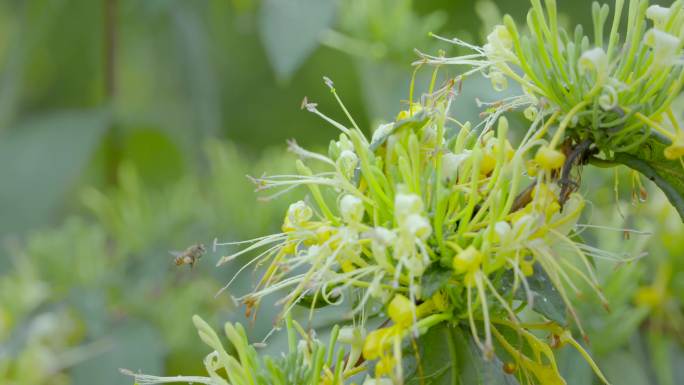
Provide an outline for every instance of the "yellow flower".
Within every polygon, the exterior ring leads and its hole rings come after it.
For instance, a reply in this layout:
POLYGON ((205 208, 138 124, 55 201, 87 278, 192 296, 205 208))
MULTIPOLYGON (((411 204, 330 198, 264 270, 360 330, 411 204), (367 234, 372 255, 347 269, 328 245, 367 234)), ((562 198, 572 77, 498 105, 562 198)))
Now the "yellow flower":
POLYGON ((403 327, 409 326, 413 321, 413 315, 415 310, 415 306, 411 300, 400 294, 397 294, 389 304, 388 312, 390 317, 394 322, 394 323, 403 327))
POLYGON ((470 273, 474 271, 478 268, 481 263, 483 258, 482 254, 477 249, 470 245, 468 248, 457 254, 454 258, 453 262, 453 266, 454 270, 458 273, 470 273))
POLYGON ((664 150, 664 154, 666 158, 671 160, 675 160, 683 156, 684 156, 684 131, 680 131, 675 139, 670 146, 669 146, 664 150))
POLYGON ((373 331, 368 334, 363 346, 362 353, 365 360, 373 360, 379 357, 389 345, 391 342, 391 337, 395 332, 395 326, 378 329, 373 331))
POLYGON ((666 298, 666 294, 664 291, 652 286, 645 286, 639 288, 635 294, 634 298, 634 302, 639 306, 654 308, 658 308, 664 303, 666 298))
POLYGON ((565 155, 559 151, 554 149, 550 148, 544 146, 539 149, 535 157, 536 163, 544 169, 547 170, 553 170, 562 167, 565 161, 565 155))

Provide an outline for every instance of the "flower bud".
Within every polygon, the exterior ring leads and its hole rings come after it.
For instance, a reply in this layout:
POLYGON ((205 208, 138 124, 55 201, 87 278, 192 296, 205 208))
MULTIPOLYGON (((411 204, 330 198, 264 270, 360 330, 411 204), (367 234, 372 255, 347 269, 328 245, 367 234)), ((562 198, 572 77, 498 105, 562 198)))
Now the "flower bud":
POLYGON ((680 46, 680 40, 678 37, 657 29, 653 28, 648 30, 644 36, 644 44, 645 44, 653 49, 654 55, 653 66, 660 67, 670 65, 677 59, 680 46))
POLYGON ((606 79, 608 75, 608 59, 604 49, 597 47, 584 52, 579 59, 579 69, 582 74, 589 71, 594 71, 598 79, 606 79))
POLYGON ((400 294, 396 294, 390 303, 388 308, 388 312, 389 316, 395 324, 399 325, 402 327, 407 327, 413 323, 413 317, 415 309, 415 306, 411 300, 400 294))
POLYGON ((376 379, 385 375, 391 374, 394 368, 396 361, 393 356, 389 355, 385 355, 376 363, 375 371, 376 379))
POLYGON ((670 17, 671 13, 671 8, 664 7, 657 5, 653 5, 648 7, 646 11, 646 17, 653 21, 655 27, 659 29, 663 29, 666 25, 670 17))
POLYGON ((453 262, 453 266, 454 270, 458 273, 464 273, 473 271, 477 269, 481 263, 483 259, 482 253, 480 253, 474 246, 469 246, 469 247, 457 254, 454 258, 453 262))
POLYGON ((664 150, 664 154, 666 158, 671 160, 675 160, 684 156, 684 131, 679 131, 675 139, 670 146, 669 146, 664 150))
POLYGON ((391 327, 388 327, 375 330, 368 333, 367 338, 365 339, 362 351, 363 357, 367 360, 373 360, 379 357, 380 355, 390 343, 391 341, 390 337, 395 328, 391 327))
POLYGON ((480 167, 480 174, 485 175, 487 175, 491 173, 494 169, 496 166, 496 162, 497 164, 496 158, 492 155, 490 151, 484 151, 480 167))
POLYGON ((340 212, 343 220, 347 223, 359 223, 362 221, 365 210, 361 199, 353 195, 347 194, 341 199, 340 204, 340 212))
POLYGON ((416 194, 412 194, 398 193, 395 197, 395 206, 394 208, 396 221, 402 224, 410 214, 421 213, 423 210, 423 203, 420 197, 416 194))
POLYGON ((463 154, 446 153, 442 158, 442 175, 445 181, 455 181, 458 176, 458 170, 463 161, 467 159, 469 155, 461 153, 463 154))
POLYGON ((342 343, 361 348, 363 344, 365 336, 365 329, 358 327, 345 326, 340 329, 338 336, 338 340, 342 343))
POLYGON ((503 58, 510 55, 513 44, 512 36, 506 27, 502 25, 497 25, 487 37, 487 44, 483 47, 488 58, 494 60, 503 58))
POLYGON ((562 167, 565 161, 565 155, 559 151, 548 147, 542 146, 538 151, 534 158, 537 164, 542 168, 546 170, 553 170, 562 167))
POLYGON ((351 178, 358 163, 358 158, 354 151, 346 150, 341 152, 341 153, 337 159, 337 165, 343 175, 347 178, 351 178))
POLYGON ((538 174, 540 168, 538 163, 536 161, 532 160, 528 160, 525 165, 526 167, 526 172, 528 176, 532 177, 536 177, 538 174))
POLYGON ((431 226, 428 220, 424 217, 418 214, 411 214, 406 217, 405 227, 410 234, 422 240, 426 240, 430 236, 431 232, 431 226))
POLYGON ((311 218, 313 214, 312 210, 305 202, 301 200, 290 205, 283 225, 283 231, 291 231, 300 226, 311 218))

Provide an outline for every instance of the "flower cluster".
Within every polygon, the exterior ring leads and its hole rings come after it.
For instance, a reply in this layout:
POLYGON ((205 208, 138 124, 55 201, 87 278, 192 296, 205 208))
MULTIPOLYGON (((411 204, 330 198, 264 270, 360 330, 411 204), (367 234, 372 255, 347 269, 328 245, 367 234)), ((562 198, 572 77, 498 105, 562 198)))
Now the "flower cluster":
MULTIPOLYGON (((309 198, 291 204, 283 221, 282 232, 245 242, 216 244, 215 246, 248 245, 236 253, 220 258, 219 266, 245 253, 261 251, 243 267, 268 266, 252 292, 237 299, 247 304, 247 314, 255 316, 262 297, 280 291, 283 319, 297 303, 316 308, 328 305, 350 305, 358 335, 366 335, 361 350, 363 360, 375 362, 373 374, 375 381, 403 382, 402 346, 440 323, 467 328, 486 358, 503 353, 511 358, 510 372, 526 383, 562 383, 550 346, 529 330, 548 332, 559 345, 569 342, 589 357, 566 329, 565 311, 575 318, 575 324, 582 330, 571 303, 572 294, 580 292, 576 282, 583 281, 601 297, 589 259, 606 256, 601 251, 573 240, 572 233, 586 203, 580 194, 564 189, 559 177, 566 166, 533 124, 523 139, 515 146, 508 140, 508 121, 501 115, 495 129, 477 131, 449 116, 449 108, 458 85, 453 81, 424 95, 420 103, 411 102, 394 122, 380 126, 369 140, 349 115, 352 128, 335 121, 320 112, 315 104, 306 100, 302 106, 341 130, 340 139, 332 141, 327 154, 311 152, 290 141, 290 150, 301 158, 297 163, 298 175, 265 176, 253 179, 259 191, 276 189, 275 195, 299 186, 308 188, 309 198), (531 282, 544 281, 559 298, 560 315, 537 311, 545 322, 524 324, 518 315, 524 309, 537 310, 531 282), (385 325, 366 333, 367 319, 388 316, 385 325), (524 336, 524 346, 506 341, 510 331, 524 336)), ((339 102, 331 80, 325 80, 339 102)))
POLYGON ((498 25, 487 38, 487 43, 482 47, 473 46, 456 39, 442 39, 473 50, 474 54, 449 58, 421 54, 422 58, 418 63, 449 64, 466 65, 472 68, 463 75, 480 72, 491 79, 494 89, 505 88, 509 79, 520 85, 524 93, 516 98, 505 100, 496 110, 504 111, 514 107, 526 107, 525 115, 532 121, 543 120, 560 123, 548 148, 540 148, 539 160, 551 156, 559 162, 562 158, 556 149, 566 137, 577 143, 587 139, 599 149, 605 159, 612 159, 615 153, 636 152, 652 135, 669 144, 664 151, 666 159, 677 160, 684 156, 684 131, 679 127, 670 106, 684 84, 682 40, 684 33, 684 14, 681 1, 676 1, 668 8, 657 5, 649 6, 646 0, 628 0, 626 32, 622 35, 620 25, 626 0, 616 1, 613 19, 609 29, 609 35, 605 36, 609 12, 608 5, 599 6, 596 2, 593 8, 593 38, 585 36, 582 26, 578 25, 574 31, 568 32, 559 27, 556 0, 534 1, 527 18, 528 33, 521 34, 511 16, 505 16, 503 25, 498 25))

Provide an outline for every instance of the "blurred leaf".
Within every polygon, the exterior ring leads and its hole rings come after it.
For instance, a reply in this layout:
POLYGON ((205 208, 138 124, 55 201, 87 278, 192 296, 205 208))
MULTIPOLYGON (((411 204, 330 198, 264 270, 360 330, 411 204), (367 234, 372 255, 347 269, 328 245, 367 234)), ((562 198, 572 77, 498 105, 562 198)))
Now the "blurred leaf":
POLYGON ((263 43, 271 63, 278 77, 282 79, 288 79, 314 50, 318 44, 320 34, 330 26, 334 20, 336 5, 335 0, 265 0, 262 5, 260 17, 260 29, 263 43))
MULTIPOLYGON (((184 64, 184 74, 185 80, 184 85, 187 90, 188 104, 192 106, 190 113, 200 131, 205 135, 214 135, 219 131, 221 120, 218 85, 215 69, 211 60, 211 49, 205 21, 200 18, 194 7, 185 6, 185 1, 172 8, 178 44, 178 60, 184 64)), ((188 139, 194 139, 197 146, 201 142, 196 136, 188 139)))
POLYGON ((86 110, 80 111, 60 112, 27 121, 0 138, 0 180, 2 184, 0 191, 0 210, 3 214, 0 220, 0 233, 22 231, 39 224, 53 213, 63 196, 77 179, 106 128, 108 116, 103 110, 86 110))
POLYGON ((495 356, 490 360, 486 360, 483 356, 482 352, 479 350, 470 336, 466 336, 459 330, 457 337, 460 342, 456 344, 458 352, 458 357, 463 361, 460 366, 460 374, 461 384, 488 385, 518 385, 518 381, 511 375, 507 375, 502 369, 502 362, 495 356))
POLYGON ((645 385, 651 383, 646 375, 646 370, 640 358, 626 351, 617 351, 600 360, 600 366, 603 370, 607 378, 612 384, 627 385, 645 385))
MULTIPOLYGON (((566 305, 556 288, 546 273, 539 264, 534 264, 534 274, 526 278, 533 298, 533 308, 536 312, 561 325, 566 325, 566 305)), ((502 290, 505 292, 511 290, 513 286, 513 275, 511 271, 507 271, 503 276, 502 285, 502 290)), ((515 298, 522 301, 526 301, 528 295, 521 285, 514 294, 515 298)))
POLYGON ((418 355, 420 359, 420 368, 416 361, 416 354, 410 346, 404 353, 405 381, 406 385, 450 385, 454 384, 483 385, 519 385, 514 377, 503 372, 501 361, 495 357, 488 361, 484 359, 481 352, 475 345, 471 338, 463 333, 460 328, 442 324, 431 328, 427 333, 418 339, 418 355))
POLYGON ((454 270, 442 267, 439 263, 433 263, 426 271, 421 281, 422 291, 424 298, 429 298, 438 290, 443 287, 448 280, 453 275, 453 271, 454 270))
POLYGON ((569 346, 566 346, 558 351, 557 356, 558 364, 562 377, 564 378, 568 385, 584 385, 591 384, 594 377, 593 373, 590 367, 577 350, 569 346))
POLYGON ((659 385, 675 385, 672 359, 669 357, 674 357, 673 344, 669 336, 664 335, 658 330, 651 329, 647 333, 648 346, 650 355, 650 361, 652 364, 655 375, 658 380, 659 385))
POLYGON ((455 348, 460 342, 454 339, 454 335, 461 332, 457 329, 439 325, 432 328, 424 335, 419 338, 418 343, 418 356, 421 358, 419 364, 416 360, 416 353, 412 347, 405 349, 403 362, 405 375, 405 383, 408 385, 416 385, 420 384, 431 385, 446 385, 454 383, 454 376, 458 376, 457 368, 461 358, 455 348))
POLYGON ((667 141, 656 134, 652 134, 650 139, 643 145, 639 146, 638 150, 634 154, 620 153, 616 153, 614 160, 642 173, 645 177, 654 182, 665 194, 670 202, 677 210, 684 223, 684 168, 679 160, 670 160, 664 157, 664 150, 669 144, 667 141))
POLYGON ((118 371, 119 368, 128 368, 135 372, 164 373, 164 360, 165 349, 161 337, 154 327, 141 320, 129 320, 119 326, 108 336, 108 340, 113 344, 111 350, 73 367, 71 371, 74 385, 87 385, 91 384, 106 385, 118 385, 127 382, 118 371))
POLYGON ((145 181, 146 185, 153 186, 159 185, 168 182, 176 181, 182 177, 184 169, 184 155, 166 133, 152 129, 135 129, 123 138, 122 149, 122 158, 132 163, 139 174, 141 179, 145 181), (154 147, 154 151, 149 150, 154 147))

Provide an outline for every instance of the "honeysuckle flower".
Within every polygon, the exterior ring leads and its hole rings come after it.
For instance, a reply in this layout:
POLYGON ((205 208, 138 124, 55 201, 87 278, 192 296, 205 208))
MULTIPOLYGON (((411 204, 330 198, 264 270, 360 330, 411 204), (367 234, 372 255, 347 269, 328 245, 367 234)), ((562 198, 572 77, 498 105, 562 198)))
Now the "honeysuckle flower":
POLYGON ((486 54, 491 60, 507 59, 512 56, 513 39, 510 33, 506 27, 502 25, 497 25, 487 37, 487 44, 483 47, 486 54))
POLYGON ((663 7, 659 5, 652 5, 647 8, 646 13, 647 18, 653 21, 655 28, 662 29, 663 30, 671 15, 671 8, 667 7, 663 7))
POLYGON ((562 167, 565 161, 565 155, 559 151, 545 146, 539 148, 534 159, 538 165, 544 169, 549 170, 553 170, 562 167))
POLYGON ((652 29, 648 30, 644 36, 644 44, 652 48, 654 53, 653 65, 658 68, 666 67, 682 59, 678 53, 681 49, 681 42, 680 38, 671 34, 653 27, 652 29))
POLYGON ((288 210, 283 226, 283 231, 291 231, 296 229, 302 226, 307 221, 312 217, 313 213, 312 209, 303 201, 298 201, 298 202, 291 204, 288 210))
POLYGON ((605 80, 608 76, 608 59, 607 55, 603 49, 599 47, 596 47, 587 51, 583 52, 579 60, 579 65, 580 73, 593 72, 599 81, 605 80))
POLYGON ((469 157, 469 153, 453 154, 455 153, 447 152, 442 158, 442 175, 445 182, 453 181, 456 180, 458 174, 459 168, 464 161, 469 157))
POLYGON ((342 175, 348 179, 351 179, 356 168, 358 164, 358 157, 353 151, 347 150, 343 150, 340 154, 336 162, 339 168, 342 175))
POLYGON ((340 202, 340 210, 343 220, 348 224, 355 224, 360 223, 363 218, 365 210, 361 199, 355 196, 347 194, 343 196, 340 202))
POLYGON ((423 209, 423 203, 421 199, 418 195, 414 194, 406 193, 398 193, 395 198, 394 208, 395 206, 394 215, 395 218, 398 223, 404 223, 409 216, 409 215, 422 213, 423 209))

